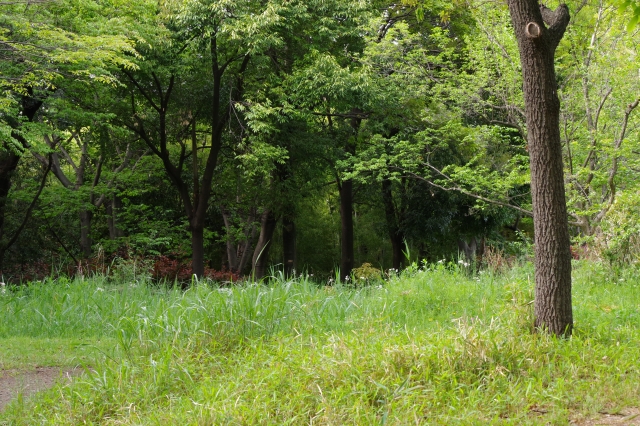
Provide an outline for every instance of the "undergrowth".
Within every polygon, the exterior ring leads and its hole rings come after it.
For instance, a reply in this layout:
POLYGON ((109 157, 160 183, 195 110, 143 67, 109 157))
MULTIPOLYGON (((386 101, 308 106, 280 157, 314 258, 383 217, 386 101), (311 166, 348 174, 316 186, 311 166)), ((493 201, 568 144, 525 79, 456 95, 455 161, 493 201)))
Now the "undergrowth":
POLYGON ((0 298, 0 339, 78 339, 106 341, 84 376, 28 401, 15 401, 0 417, 2 424, 412 424, 563 424, 635 406, 640 385, 639 350, 640 333, 638 273, 630 270, 614 274, 598 264, 578 263, 574 269, 574 336, 566 340, 532 333, 533 270, 529 264, 498 275, 487 273, 472 275, 454 265, 417 268, 366 287, 321 286, 304 276, 288 280, 281 278, 223 288, 209 283, 198 283, 186 291, 139 282, 114 284, 98 277, 85 281, 60 279, 7 290, 0 298))

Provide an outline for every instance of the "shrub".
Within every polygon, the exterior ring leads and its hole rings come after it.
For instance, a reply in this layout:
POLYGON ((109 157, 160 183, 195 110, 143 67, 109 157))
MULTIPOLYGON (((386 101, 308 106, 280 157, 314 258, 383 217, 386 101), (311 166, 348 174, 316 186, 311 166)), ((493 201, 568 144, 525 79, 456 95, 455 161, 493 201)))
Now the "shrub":
POLYGON ((382 280, 382 271, 374 267, 369 263, 363 263, 361 266, 352 270, 352 280, 353 284, 357 286, 362 285, 368 285, 382 280))

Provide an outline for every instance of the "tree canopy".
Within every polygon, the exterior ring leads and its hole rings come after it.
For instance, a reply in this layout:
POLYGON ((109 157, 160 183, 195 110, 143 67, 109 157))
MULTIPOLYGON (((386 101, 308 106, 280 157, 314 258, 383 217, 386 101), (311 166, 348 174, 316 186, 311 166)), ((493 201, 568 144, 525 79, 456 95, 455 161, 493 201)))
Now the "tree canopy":
MULTIPOLYGON (((326 277, 350 277, 351 270, 366 262, 382 270, 397 269, 417 261, 432 262, 450 258, 483 267, 489 253, 526 257, 534 239, 535 181, 531 176, 536 133, 527 119, 526 72, 509 9, 503 5, 476 1, 237 1, 187 0, 122 2, 82 0, 30 1, 0 2, 0 138, 0 258, 5 276, 29 276, 24 267, 40 259, 94 266, 102 256, 139 256, 167 270, 169 264, 200 277, 226 273, 259 277, 279 269, 289 275, 304 271, 326 277)), ((553 84, 557 85, 560 175, 565 187, 567 229, 574 254, 588 250, 612 262, 637 258, 639 115, 638 2, 589 0, 567 4, 571 18, 562 37, 554 37, 553 84)), ((551 31, 549 12, 542 8, 544 31, 551 31)))

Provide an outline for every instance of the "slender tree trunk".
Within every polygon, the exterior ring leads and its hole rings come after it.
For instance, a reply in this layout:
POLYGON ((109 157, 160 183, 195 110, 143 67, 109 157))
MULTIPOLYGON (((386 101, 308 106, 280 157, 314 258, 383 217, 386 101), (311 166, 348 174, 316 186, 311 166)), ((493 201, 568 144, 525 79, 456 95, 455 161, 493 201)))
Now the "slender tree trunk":
POLYGON ((289 215, 284 215, 282 221, 283 254, 284 256, 284 272, 286 277, 291 277, 294 275, 296 267, 296 229, 294 219, 289 215))
POLYGON ((477 247, 477 241, 476 237, 472 237, 468 242, 462 238, 459 239, 458 242, 459 251, 463 253, 465 258, 466 263, 471 264, 475 261, 476 257, 477 247))
POLYGON ((198 227, 191 227, 190 231, 191 231, 192 259, 192 274, 199 278, 203 278, 204 274, 204 229, 203 225, 198 227))
POLYGON ((271 210, 267 210, 262 214, 260 234, 254 250, 252 261, 253 273, 255 280, 261 280, 266 274, 266 269, 268 265, 269 253, 272 244, 272 240, 277 224, 277 219, 271 210))
POLYGON ((249 231, 245 233, 246 238, 242 242, 238 244, 238 252, 241 253, 239 263, 237 267, 237 273, 242 274, 246 271, 249 261, 253 258, 251 248, 256 238, 256 228, 254 222, 255 218, 255 214, 251 214, 249 220, 250 226, 249 231))
POLYGON ((222 215, 227 233, 227 242, 226 240, 228 267, 230 271, 241 275, 246 269, 249 262, 253 258, 251 248, 256 238, 255 211, 249 212, 244 233, 244 238, 238 239, 233 236, 233 226, 231 214, 223 209, 222 215))
POLYGON ((340 273, 342 279, 349 277, 354 265, 354 241, 353 218, 353 184, 351 180, 343 180, 339 188, 340 194, 341 237, 341 254, 340 273))
POLYGON ((537 0, 508 0, 509 8, 519 48, 523 75, 527 130, 531 169, 531 185, 534 220, 535 244, 535 327, 556 335, 570 335, 573 327, 571 296, 571 257, 565 194, 559 119, 560 102, 558 97, 554 66, 554 52, 569 22, 569 11, 565 4, 553 11, 539 4, 537 0))
POLYGON ((118 214, 122 206, 122 201, 118 196, 114 194, 107 206, 108 220, 109 234, 111 241, 124 236, 124 231, 118 227, 118 214))
POLYGON ((80 231, 81 235, 80 242, 81 250, 83 254, 83 258, 87 259, 91 256, 92 250, 92 240, 90 235, 92 223, 93 213, 91 210, 82 209, 79 214, 80 224, 80 231))
MULTIPOLYGON (((340 274, 343 279, 349 277, 354 266, 354 233, 353 210, 353 183, 351 179, 342 181, 339 186, 340 202, 341 228, 341 251, 340 274)), ((359 115, 363 112, 357 108, 353 108, 350 112, 351 116, 350 124, 354 135, 347 140, 344 149, 346 153, 354 155, 356 151, 356 139, 362 119, 359 115)))
POLYGON ((389 236, 392 246, 392 268, 399 271, 402 267, 402 262, 403 258, 402 247, 404 239, 404 235, 399 226, 398 213, 393 201, 392 190, 392 182, 388 179, 384 179, 382 182, 382 198, 384 207, 387 226, 389 236))

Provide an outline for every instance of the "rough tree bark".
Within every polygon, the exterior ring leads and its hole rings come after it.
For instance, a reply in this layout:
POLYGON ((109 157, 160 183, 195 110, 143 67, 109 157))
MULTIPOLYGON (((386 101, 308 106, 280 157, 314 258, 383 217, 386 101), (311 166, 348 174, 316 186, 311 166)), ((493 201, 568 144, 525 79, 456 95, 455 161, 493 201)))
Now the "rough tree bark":
POLYGON ((535 327, 555 335, 570 336, 573 326, 571 296, 571 259, 559 123, 560 104, 557 92, 554 64, 554 54, 570 20, 569 10, 565 4, 553 11, 533 0, 509 0, 508 5, 519 48, 522 68, 531 173, 531 185, 534 220, 535 246, 535 327))

